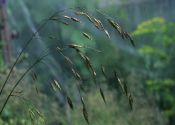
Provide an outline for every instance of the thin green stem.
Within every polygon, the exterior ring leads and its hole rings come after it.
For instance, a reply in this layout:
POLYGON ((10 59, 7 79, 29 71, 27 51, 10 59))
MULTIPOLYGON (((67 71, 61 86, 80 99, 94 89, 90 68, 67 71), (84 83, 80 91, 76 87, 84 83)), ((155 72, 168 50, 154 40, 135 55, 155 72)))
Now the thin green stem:
POLYGON ((26 43, 21 51, 17 57, 10 70, 6 78, 5 82, 4 82, 0 91, 0 95, 1 95, 4 88, 7 83, 8 80, 14 68, 18 62, 22 54, 28 46, 37 33, 45 26, 48 21, 47 19, 46 21, 43 21, 45 22, 41 25, 39 27, 35 33, 33 33, 33 34, 26 43))
POLYGON ((11 96, 15 89, 19 84, 26 74, 36 65, 45 57, 49 54, 45 54, 39 58, 27 69, 16 83, 13 87, 6 99, 2 107, 0 113, 0 117, 5 107, 11 96))
MULTIPOLYGON (((8 81, 11 74, 14 68, 18 62, 22 54, 28 46, 32 40, 37 34, 47 23, 55 14, 59 13, 60 12, 55 12, 55 13, 51 15, 48 19, 44 20, 44 22, 37 28, 36 32, 33 33, 32 36, 28 39, 26 43, 17 57, 15 61, 10 69, 10 70, 5 80, 5 81, 2 86, 0 92, 0 97, 2 93, 2 92, 4 89, 7 83, 7 81, 8 81)), ((63 12, 64 12, 64 10, 60 11, 63 12)))

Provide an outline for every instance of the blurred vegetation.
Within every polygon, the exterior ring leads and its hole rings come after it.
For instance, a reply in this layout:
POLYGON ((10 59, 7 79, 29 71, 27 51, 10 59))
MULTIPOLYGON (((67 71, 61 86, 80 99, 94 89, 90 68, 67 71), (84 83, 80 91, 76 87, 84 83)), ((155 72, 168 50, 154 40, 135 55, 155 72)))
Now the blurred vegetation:
MULTIPOLYGON (((12 45, 13 51, 14 61, 16 56, 21 50, 29 36, 35 31, 40 23, 54 12, 58 11, 67 10, 59 14, 74 16, 82 21, 80 24, 68 21, 69 25, 54 21, 49 21, 47 24, 32 41, 23 54, 21 60, 15 68, 0 99, 2 103, 11 89, 11 84, 18 80, 25 70, 34 60, 40 56, 43 51, 48 48, 49 52, 49 56, 44 59, 40 64, 33 68, 31 72, 24 78, 15 91, 15 95, 11 98, 4 111, 0 119, 0 124, 5 125, 59 125, 74 124, 78 125, 87 124, 82 113, 82 106, 76 85, 77 81, 72 75, 70 67, 66 62, 64 56, 54 50, 57 46, 61 47, 72 43, 89 47, 90 48, 83 48, 82 52, 89 57, 97 74, 97 83, 102 89, 106 98, 106 105, 103 101, 100 95, 98 87, 94 85, 93 79, 91 79, 91 75, 84 64, 81 59, 73 49, 63 51, 64 55, 70 58, 82 77, 83 86, 84 90, 82 92, 89 116, 90 124, 99 125, 166 125, 168 124, 173 125, 175 122, 175 100, 174 96, 175 78, 174 61, 175 23, 164 17, 151 15, 151 10, 149 10, 150 17, 145 20, 145 15, 139 15, 138 4, 134 10, 133 14, 129 11, 133 4, 127 1, 120 1, 120 5, 116 6, 114 1, 109 2, 96 0, 84 1, 77 0, 73 1, 65 0, 56 0, 46 1, 26 0, 22 1, 18 0, 16 1, 9 1, 8 8, 9 23, 11 28, 19 33, 19 38, 13 39, 12 45), (104 26, 109 31, 111 42, 104 33, 97 29, 84 17, 78 16, 74 14, 72 8, 77 8, 101 20, 104 26), (105 15, 110 16, 122 26, 126 31, 130 31, 135 43, 135 47, 126 39, 122 39, 103 17, 105 15), (127 100, 116 80, 114 76, 114 70, 116 70, 122 82, 126 84, 133 97, 134 101, 133 105, 134 109, 131 111, 127 100), (71 110, 65 98, 65 93, 58 91, 54 92, 51 85, 55 79, 59 81, 70 97, 74 105, 74 110, 71 110), (107 80, 102 76, 101 65, 106 68, 107 80), (92 40, 88 39, 82 35, 83 31, 87 33, 91 36, 92 40), (103 50, 100 53, 93 51, 94 48, 98 50, 103 50), (36 81, 33 78, 33 72, 37 75, 36 81), (136 22, 133 16, 135 14, 143 17, 136 17, 136 22)), ((0 51, 0 85, 1 87, 11 66, 4 64, 1 44, 0 51)), ((144 7, 140 6, 141 10, 144 7)))
POLYGON ((175 39, 174 35, 175 31, 175 23, 170 22, 165 19, 161 17, 156 17, 138 25, 137 29, 133 32, 133 35, 138 39, 143 38, 145 39, 141 41, 145 43, 146 44, 139 44, 140 48, 139 47, 139 52, 145 61, 145 67, 148 71, 146 73, 147 77, 146 83, 151 92, 155 95, 157 102, 160 108, 164 112, 166 116, 171 118, 173 119, 175 115, 175 106, 174 91, 175 81, 174 77, 175 73, 172 69, 174 65, 174 61, 173 61, 175 57, 173 53, 174 53, 175 43, 175 39))

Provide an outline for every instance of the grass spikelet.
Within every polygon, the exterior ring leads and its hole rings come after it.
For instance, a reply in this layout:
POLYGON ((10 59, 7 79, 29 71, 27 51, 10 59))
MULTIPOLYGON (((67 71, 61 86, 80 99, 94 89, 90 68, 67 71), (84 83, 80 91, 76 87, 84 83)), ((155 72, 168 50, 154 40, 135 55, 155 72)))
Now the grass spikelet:
POLYGON ((128 99, 131 110, 133 110, 133 99, 130 93, 128 95, 128 99))
POLYGON ((69 57, 65 56, 64 55, 65 60, 70 64, 73 65, 73 63, 70 59, 69 57))
POLYGON ((81 54, 83 53, 78 52, 79 55, 85 65, 88 70, 89 70, 90 74, 92 74, 94 81, 97 81, 95 80, 96 74, 96 73, 93 67, 89 57, 85 55, 81 54))
POLYGON ((44 118, 43 114, 37 109, 35 107, 35 110, 39 117, 40 116, 42 118, 44 118))
POLYGON ((86 16, 91 23, 98 29, 99 29, 103 30, 108 38, 110 39, 110 37, 109 33, 104 27, 101 21, 98 19, 89 15, 86 13, 78 11, 76 11, 75 14, 78 15, 82 15, 86 16))
POLYGON ((86 13, 85 15, 90 22, 93 23, 94 23, 94 22, 91 16, 90 16, 86 13))
POLYGON ((52 82, 51 85, 52 89, 56 92, 57 90, 54 84, 52 82))
POLYGON ((89 47, 81 45, 75 44, 68 44, 67 46, 70 48, 74 49, 79 53, 80 53, 80 49, 83 48, 91 49, 92 50, 96 52, 101 52, 101 51, 94 48, 89 47))
POLYGON ((73 111, 74 108, 71 98, 67 96, 67 101, 69 105, 69 106, 73 111))
POLYGON ((75 15, 84 15, 87 14, 81 11, 75 11, 75 13, 74 11, 75 15))
POLYGON ((108 21, 114 29, 116 29, 119 33, 121 36, 123 34, 122 30, 118 23, 117 23, 114 21, 110 19, 107 19, 108 21))
POLYGON ((87 39, 92 40, 92 37, 88 34, 84 32, 82 33, 84 37, 85 36, 87 39))
POLYGON ((85 105, 83 97, 81 97, 81 102, 84 108, 85 105))
POLYGON ((103 90, 100 88, 100 94, 105 104, 106 104, 106 101, 103 90))
POLYGON ((61 87, 59 83, 55 80, 54 79, 54 84, 57 88, 61 90, 61 87))
POLYGON ((73 65, 73 63, 70 58, 66 56, 60 51, 64 50, 58 47, 56 48, 58 51, 64 58, 68 64, 73 65))
POLYGON ((31 120, 34 122, 35 116, 36 118, 34 111, 33 113, 32 109, 29 109, 28 111, 30 115, 31 120))
POLYGON ((126 83, 123 83, 123 86, 125 94, 128 95, 128 89, 126 83))
POLYGON ((88 68, 92 71, 94 77, 96 77, 96 73, 93 67, 89 57, 88 56, 84 56, 84 59, 86 60, 84 60, 87 67, 88 68))
POLYGON ((95 28, 96 26, 99 30, 101 28, 101 24, 100 20, 97 19, 93 17, 95 28))
POLYGON ((72 72, 77 80, 80 80, 81 78, 81 77, 78 72, 76 72, 72 67, 71 71, 72 69, 72 72))
POLYGON ((75 44, 69 44, 68 47, 71 48, 76 49, 76 50, 80 48, 85 48, 81 45, 75 44))
POLYGON ((121 82, 121 81, 117 75, 116 71, 115 74, 115 76, 118 81, 118 82, 122 89, 123 93, 127 96, 128 96, 128 88, 126 84, 127 83, 121 82))
POLYGON ((89 123, 88 113, 85 106, 86 105, 83 105, 83 114, 84 118, 89 125, 89 123))
POLYGON ((80 22, 78 23, 82 22, 78 19, 74 17, 71 17, 71 21, 72 20, 75 22, 80 22))
POLYGON ((80 16, 84 16, 92 23, 94 23, 93 18, 87 13, 80 11, 75 11, 75 15, 80 16))
POLYGON ((39 94, 39 92, 37 86, 35 84, 35 89, 37 94, 39 94))
POLYGON ((34 71, 31 75, 32 78, 35 82, 38 78, 37 75, 34 71))
POLYGON ((62 48, 58 47, 55 48, 60 52, 63 50, 62 48))
POLYGON ((74 17, 69 17, 71 16, 64 15, 63 17, 67 19, 71 20, 75 22, 80 22, 78 23, 82 22, 78 19, 74 17))
POLYGON ((135 47, 135 45, 134 41, 130 35, 128 34, 130 33, 125 32, 124 35, 127 39, 129 39, 133 47, 135 47))
POLYGON ((63 17, 67 19, 71 19, 71 17, 66 15, 64 16, 63 17))
POLYGON ((122 89, 123 93, 125 93, 125 90, 123 85, 121 81, 118 76, 116 71, 114 71, 115 78, 116 78, 119 84, 122 89))
POLYGON ((113 28, 117 30, 123 39, 125 39, 125 38, 129 39, 133 47, 135 47, 135 45, 133 40, 129 34, 128 32, 124 31, 122 27, 117 23, 111 19, 107 19, 109 23, 110 23, 113 28))
POLYGON ((104 31, 106 35, 110 40, 111 38, 109 32, 105 29, 104 30, 104 31))
POLYGON ((103 75, 107 80, 106 70, 105 72, 105 67, 102 65, 101 64, 101 70, 103 75))

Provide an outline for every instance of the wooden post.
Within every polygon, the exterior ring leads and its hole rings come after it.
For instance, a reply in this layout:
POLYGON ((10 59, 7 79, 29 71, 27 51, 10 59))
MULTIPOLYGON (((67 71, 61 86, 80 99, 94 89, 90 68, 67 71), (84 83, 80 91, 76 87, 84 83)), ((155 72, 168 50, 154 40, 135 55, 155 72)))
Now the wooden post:
POLYGON ((3 54, 5 63, 9 64, 10 62, 11 64, 11 45, 10 47, 11 35, 9 29, 7 15, 6 8, 6 4, 7 0, 0 0, 0 21, 1 25, 0 34, 1 42, 4 42, 2 43, 3 45, 3 54))

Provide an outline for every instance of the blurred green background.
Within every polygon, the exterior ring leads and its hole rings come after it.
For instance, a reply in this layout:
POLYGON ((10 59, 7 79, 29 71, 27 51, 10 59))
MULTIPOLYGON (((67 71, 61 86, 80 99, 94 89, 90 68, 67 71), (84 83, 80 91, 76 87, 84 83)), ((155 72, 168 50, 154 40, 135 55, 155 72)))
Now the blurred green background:
POLYGON ((87 0, 89 1, 78 0, 7 0, 4 8, 6 11, 8 27, 12 37, 9 44, 11 53, 10 64, 5 60, 6 54, 4 51, 5 46, 1 31, 0 46, 0 85, 1 87, 16 57, 32 34, 42 22, 52 14, 57 11, 61 12, 60 15, 67 15, 75 17, 81 20, 81 23, 72 22, 68 25, 55 21, 49 21, 34 38, 23 54, 21 60, 15 68, 5 89, 0 98, 0 106, 2 106, 4 99, 17 79, 23 74, 26 68, 33 63, 35 59, 41 55, 46 48, 50 51, 49 55, 24 78, 16 90, 16 92, 20 91, 20 97, 12 97, 5 108, 0 120, 0 124, 5 125, 75 125, 85 125, 87 124, 83 117, 81 103, 76 86, 77 81, 71 73, 69 66, 65 61, 64 57, 55 50, 56 47, 73 43, 87 46, 90 48, 95 48, 102 51, 101 53, 96 52, 91 49, 86 48, 81 50, 89 56, 96 71, 97 75, 97 84, 103 89, 107 104, 105 104, 102 99, 97 86, 95 86, 88 71, 74 50, 70 49, 62 52, 67 56, 75 63, 78 70, 83 78, 83 85, 84 91, 82 92, 89 116, 90 124, 97 125, 175 125, 175 71, 174 67, 175 63, 175 13, 175 0, 87 0), (104 26, 108 31, 111 37, 110 41, 105 34, 97 29, 86 19, 73 13, 77 8, 101 20, 104 26), (133 37, 135 44, 134 48, 128 40, 123 40, 117 32, 112 28, 104 17, 105 14, 111 17, 121 25, 133 37), (127 100, 123 94, 114 76, 115 69, 122 81, 126 83, 133 96, 133 110, 131 111, 127 100), (71 110, 67 102, 64 97, 64 93, 59 91, 53 92, 51 85, 52 81, 57 79, 70 96, 74 105, 74 110, 71 110), (105 66, 108 79, 102 78, 101 65, 105 66), (82 31, 92 35, 92 41, 82 35, 82 31), (33 71, 37 76, 37 80, 33 80, 31 76, 33 71), (30 116, 32 111, 35 116, 30 116), (38 109, 41 113, 37 113, 38 109), (104 14, 100 14, 99 11, 104 14))

